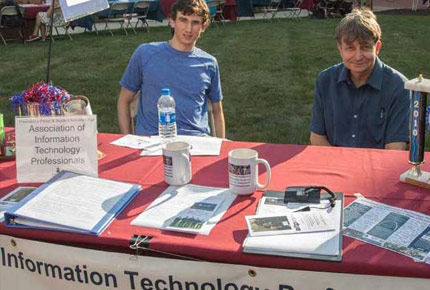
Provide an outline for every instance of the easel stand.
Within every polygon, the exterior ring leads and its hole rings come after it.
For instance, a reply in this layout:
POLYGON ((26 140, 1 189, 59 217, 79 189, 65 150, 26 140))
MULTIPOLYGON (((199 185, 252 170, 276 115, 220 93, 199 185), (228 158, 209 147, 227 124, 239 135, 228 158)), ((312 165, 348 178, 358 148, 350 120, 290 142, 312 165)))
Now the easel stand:
POLYGON ((400 177, 400 181, 410 184, 430 189, 430 172, 421 171, 420 167, 424 162, 425 133, 426 119, 427 93, 430 93, 430 80, 423 78, 421 74, 418 78, 409 81, 405 83, 405 89, 409 89, 411 92, 411 102, 410 133, 409 163, 412 164, 412 168, 404 173, 400 177))
MULTIPOLYGON (((52 12, 52 14, 50 18, 49 29, 49 36, 50 34, 49 43, 48 53, 47 62, 47 68, 46 83, 49 83, 50 81, 50 70, 51 56, 53 37, 53 27, 54 9, 55 9, 54 4, 55 1, 53 0, 51 2, 51 6, 50 8, 52 12)), ((46 32, 48 31, 48 27, 47 26, 46 32)))

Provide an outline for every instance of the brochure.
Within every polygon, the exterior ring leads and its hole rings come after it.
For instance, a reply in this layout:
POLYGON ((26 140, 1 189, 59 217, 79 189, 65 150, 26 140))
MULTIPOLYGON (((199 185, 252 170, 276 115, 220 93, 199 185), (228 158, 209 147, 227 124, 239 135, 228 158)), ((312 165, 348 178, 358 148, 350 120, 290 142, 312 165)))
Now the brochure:
POLYGON ((259 215, 250 216, 246 216, 247 224, 250 236, 278 235, 287 234, 296 234, 314 232, 332 231, 335 230, 335 225, 329 213, 324 209, 320 210, 316 210, 305 212, 296 212, 280 215, 267 215, 263 216, 259 215))
POLYGON ((149 227, 198 234, 208 235, 213 228, 233 202, 236 196, 227 189, 189 184, 181 187, 171 186, 169 187, 131 223, 132 225, 149 227))
POLYGON ((381 247, 412 258, 417 261, 430 263, 430 216, 416 212, 383 204, 364 198, 358 198, 345 209, 345 225, 344 235, 381 247))
POLYGON ((161 145, 160 140, 156 140, 155 138, 151 138, 146 136, 140 136, 128 134, 118 139, 111 142, 110 144, 118 146, 127 147, 134 149, 148 149, 154 147, 155 147, 159 148, 161 145))
POLYGON ((6 225, 10 227, 33 228, 64 231, 98 235, 105 229, 114 218, 134 197, 141 190, 139 185, 120 182, 84 175, 67 171, 62 171, 47 182, 39 187, 12 208, 6 211, 5 216, 6 225))

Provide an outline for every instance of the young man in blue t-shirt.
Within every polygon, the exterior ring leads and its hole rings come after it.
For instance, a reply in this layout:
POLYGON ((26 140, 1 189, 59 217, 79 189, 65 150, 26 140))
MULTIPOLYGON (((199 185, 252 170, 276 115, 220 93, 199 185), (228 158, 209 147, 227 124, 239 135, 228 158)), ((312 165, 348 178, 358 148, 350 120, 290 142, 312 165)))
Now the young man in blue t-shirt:
POLYGON ((194 45, 209 24, 209 10, 204 0, 178 0, 172 7, 169 23, 173 32, 173 38, 167 42, 158 42, 143 44, 138 47, 132 56, 121 81, 121 90, 117 105, 119 126, 122 134, 130 134, 130 118, 129 107, 136 93, 140 90, 140 100, 137 117, 136 135, 158 135, 158 119, 157 103, 162 88, 169 88, 176 103, 176 110, 178 134, 183 135, 211 134, 208 123, 207 106, 208 99, 213 103, 213 114, 217 137, 225 138, 225 125, 222 104, 222 94, 218 64, 215 58, 194 45))
POLYGON ((381 40, 381 30, 374 14, 369 10, 361 10, 355 9, 342 20, 336 29, 337 46, 343 62, 333 66, 321 72, 316 81, 312 114, 310 140, 312 145, 397 149, 405 149, 409 134, 409 93, 404 88, 405 77, 400 73, 382 62, 378 57, 382 45, 381 40))

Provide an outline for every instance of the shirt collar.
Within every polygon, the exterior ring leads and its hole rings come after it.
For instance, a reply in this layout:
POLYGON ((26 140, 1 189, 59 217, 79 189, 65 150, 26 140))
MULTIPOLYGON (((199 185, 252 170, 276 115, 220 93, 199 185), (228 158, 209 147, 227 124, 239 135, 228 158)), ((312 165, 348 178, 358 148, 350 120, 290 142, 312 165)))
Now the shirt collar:
MULTIPOLYGON (((378 90, 381 90, 382 85, 383 67, 382 63, 377 56, 375 63, 373 71, 366 83, 367 84, 374 88, 378 90)), ((346 82, 351 85, 353 83, 349 75, 349 71, 343 64, 343 66, 340 72, 339 77, 337 83, 346 82)))

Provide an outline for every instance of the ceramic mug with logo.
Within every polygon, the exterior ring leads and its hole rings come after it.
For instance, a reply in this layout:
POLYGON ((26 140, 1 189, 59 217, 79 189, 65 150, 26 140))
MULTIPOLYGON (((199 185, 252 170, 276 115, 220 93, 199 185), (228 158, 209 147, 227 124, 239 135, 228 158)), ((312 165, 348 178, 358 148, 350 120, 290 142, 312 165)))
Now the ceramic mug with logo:
POLYGON ((252 194, 257 189, 262 189, 268 187, 271 177, 271 171, 269 163, 264 159, 258 159, 258 152, 252 149, 244 148, 238 148, 230 151, 228 155, 229 186, 230 191, 239 195, 243 195, 252 194), (267 178, 265 184, 263 185, 258 182, 258 164, 261 163, 266 167, 267 173, 267 178))

